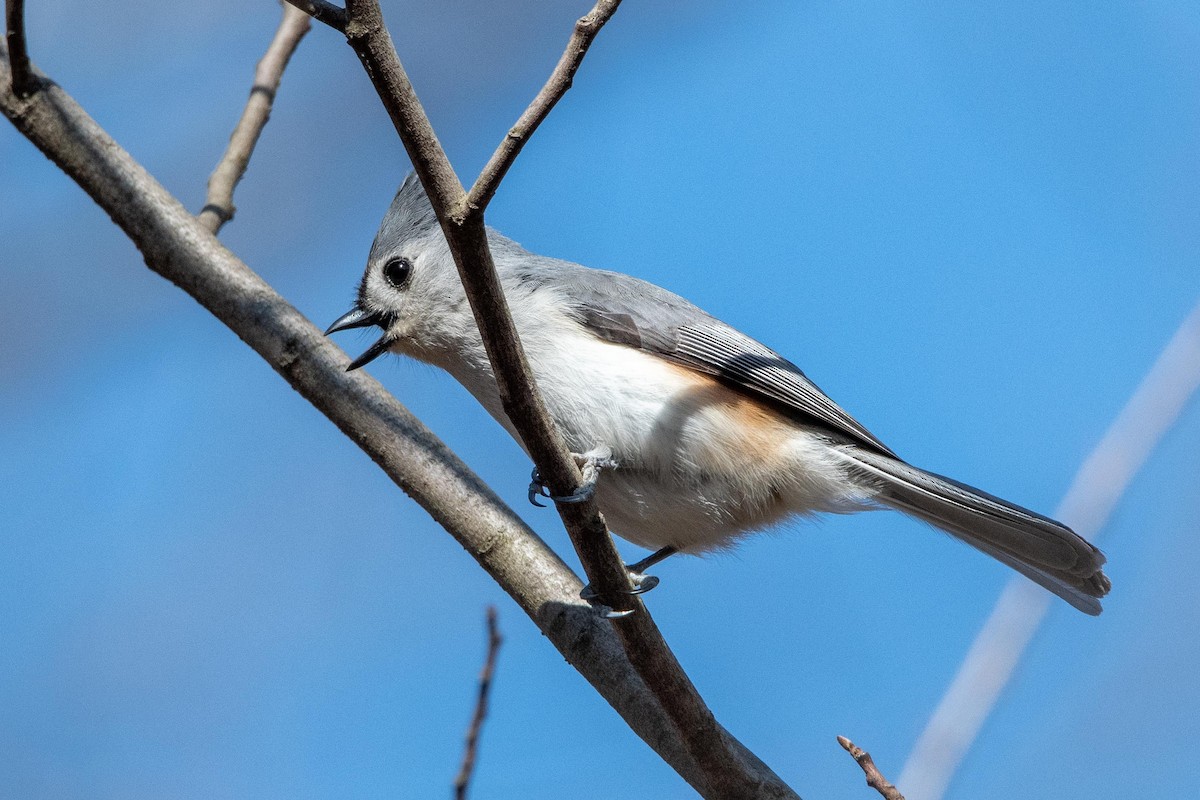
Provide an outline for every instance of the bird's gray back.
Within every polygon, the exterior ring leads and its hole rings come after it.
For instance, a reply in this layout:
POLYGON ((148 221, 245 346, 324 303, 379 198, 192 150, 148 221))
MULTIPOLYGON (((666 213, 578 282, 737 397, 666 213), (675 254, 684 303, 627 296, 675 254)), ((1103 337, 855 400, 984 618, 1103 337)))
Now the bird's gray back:
POLYGON ((568 304, 568 313, 594 335, 604 340, 642 350, 718 379, 736 389, 766 401, 809 424, 815 423, 872 449, 894 457, 890 449, 825 395, 797 366, 764 345, 705 312, 685 298, 649 282, 622 273, 589 268, 570 262, 531 254, 500 235, 494 233, 492 247, 507 290, 517 292, 551 290, 568 304))

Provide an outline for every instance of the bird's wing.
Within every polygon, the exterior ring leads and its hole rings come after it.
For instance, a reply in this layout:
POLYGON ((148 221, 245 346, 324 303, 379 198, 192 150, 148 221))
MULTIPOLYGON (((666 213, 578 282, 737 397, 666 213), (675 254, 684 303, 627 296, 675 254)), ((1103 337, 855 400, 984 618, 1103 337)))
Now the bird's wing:
POLYGON ((714 318, 681 297, 652 284, 623 274, 584 268, 559 262, 557 268, 538 277, 554 275, 549 279, 571 304, 575 318, 596 336, 607 341, 633 347, 713 377, 749 395, 765 400, 800 420, 828 428, 872 450, 895 458, 894 452, 824 394, 799 368, 767 347, 714 318))

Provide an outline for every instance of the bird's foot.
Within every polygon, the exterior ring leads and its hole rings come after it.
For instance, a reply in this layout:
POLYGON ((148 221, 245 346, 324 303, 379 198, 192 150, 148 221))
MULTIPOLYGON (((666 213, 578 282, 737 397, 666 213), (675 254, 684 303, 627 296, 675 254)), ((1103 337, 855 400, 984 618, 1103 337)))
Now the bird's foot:
POLYGON ((546 507, 536 499, 543 496, 557 503, 574 504, 585 502, 593 497, 600 471, 605 468, 610 468, 616 465, 610 448, 600 445, 582 454, 571 453, 583 475, 583 482, 572 494, 563 496, 552 495, 542 480, 538 469, 534 468, 528 490, 528 500, 535 506, 546 507))
MULTIPOLYGON (((635 614, 635 609, 616 610, 604 603, 599 594, 590 583, 580 591, 580 597, 598 610, 605 619, 619 619, 635 614)), ((631 595, 639 595, 647 592, 654 588, 660 583, 660 579, 655 576, 636 573, 630 570, 629 578, 633 588, 627 593, 631 595)))
MULTIPOLYGON (((632 565, 625 565, 632 588, 628 593, 632 595, 640 595, 650 591, 660 584, 660 579, 656 576, 643 574, 645 570, 677 552, 676 548, 667 546, 632 565)), ((589 584, 580 591, 580 598, 595 606, 606 609, 603 613, 604 617, 610 619, 619 619, 634 613, 632 610, 616 611, 605 605, 596 590, 589 584)))

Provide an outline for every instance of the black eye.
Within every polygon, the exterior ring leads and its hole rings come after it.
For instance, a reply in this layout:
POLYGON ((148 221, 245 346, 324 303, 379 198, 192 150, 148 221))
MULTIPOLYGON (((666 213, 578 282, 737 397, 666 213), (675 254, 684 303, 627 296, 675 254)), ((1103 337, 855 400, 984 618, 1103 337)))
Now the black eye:
POLYGON ((387 262, 383 268, 383 274, 388 283, 394 288, 399 289, 403 287, 410 275, 412 268, 412 264, 407 258, 399 257, 394 257, 387 262))

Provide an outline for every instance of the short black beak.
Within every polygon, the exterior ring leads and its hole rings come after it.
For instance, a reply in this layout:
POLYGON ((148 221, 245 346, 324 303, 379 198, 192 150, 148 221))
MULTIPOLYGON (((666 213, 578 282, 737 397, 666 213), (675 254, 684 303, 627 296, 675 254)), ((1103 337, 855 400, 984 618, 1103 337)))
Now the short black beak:
POLYGON ((368 312, 356 306, 355 308, 340 317, 325 331, 325 335, 329 335, 335 332, 351 329, 379 325, 383 320, 383 314, 368 312))
MULTIPOLYGON (((387 320, 384 314, 366 311, 360 308, 356 307, 336 320, 326 331, 326 335, 345 330, 374 326, 385 327, 387 320)), ((369 363, 388 351, 392 343, 392 338, 386 333, 363 353, 348 365, 347 371, 353 371, 369 363)))

